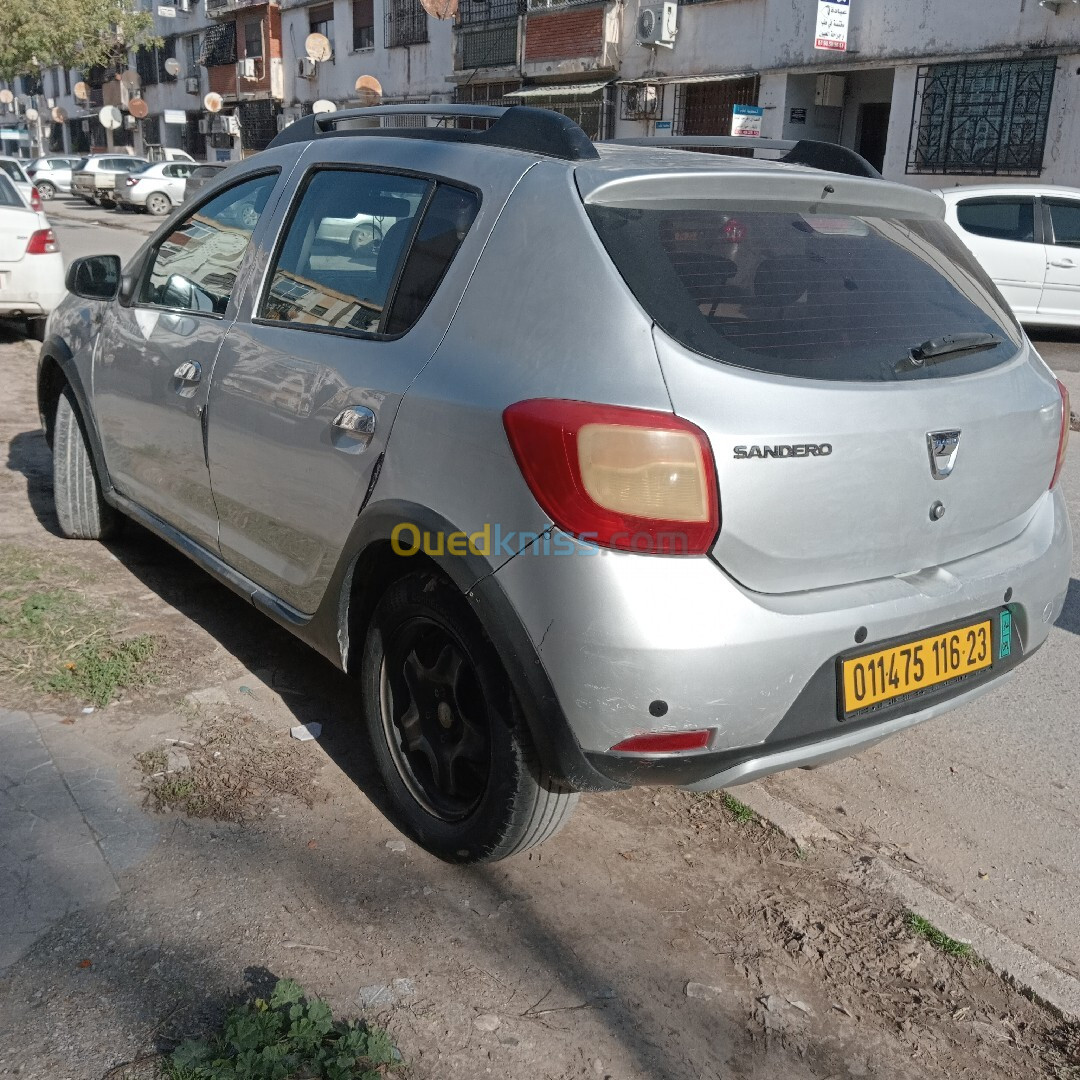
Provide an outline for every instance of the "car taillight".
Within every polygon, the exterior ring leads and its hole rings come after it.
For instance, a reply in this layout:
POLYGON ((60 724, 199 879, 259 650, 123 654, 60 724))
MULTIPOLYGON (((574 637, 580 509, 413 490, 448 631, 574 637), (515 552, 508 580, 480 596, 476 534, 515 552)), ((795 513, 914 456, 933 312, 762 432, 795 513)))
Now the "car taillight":
POLYGON ((600 546, 641 553, 700 555, 709 550, 721 524, 714 460, 708 438, 700 428, 671 413, 556 399, 533 399, 515 403, 504 411, 504 427, 521 472, 538 503, 562 530, 600 546))
POLYGON ((706 748, 711 736, 711 730, 706 730, 671 732, 656 732, 637 735, 621 741, 611 747, 611 751, 629 753, 658 753, 697 750, 706 748))
POLYGON ((126 186, 133 186, 139 181, 134 177, 128 177, 126 180, 126 186))
POLYGON ((1071 423, 1071 416, 1070 395, 1068 390, 1058 379, 1057 384, 1062 403, 1062 414, 1056 464, 1050 486, 1051 490, 1056 486, 1064 463, 1069 439, 1071 423))
POLYGON ((37 188, 32 186, 30 200, 30 205, 32 210, 40 212, 44 209, 37 188))
POLYGON ((35 231, 30 238, 26 251, 28 255, 55 253, 59 251, 59 246, 52 228, 48 228, 35 231))

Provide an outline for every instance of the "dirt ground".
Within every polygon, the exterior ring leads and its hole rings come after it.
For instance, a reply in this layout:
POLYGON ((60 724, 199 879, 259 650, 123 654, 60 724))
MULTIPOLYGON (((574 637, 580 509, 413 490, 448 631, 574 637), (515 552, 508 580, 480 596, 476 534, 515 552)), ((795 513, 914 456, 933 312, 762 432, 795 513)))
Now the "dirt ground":
POLYGON ((0 706, 37 711, 71 750, 104 761, 159 828, 152 853, 118 875, 119 896, 111 902, 70 913, 0 979, 0 1076, 95 1079, 204 1030, 233 996, 286 975, 329 1002, 337 1015, 377 1019, 392 1033, 412 1080, 506 1080, 907 1077, 1080 1077, 1074 1035, 975 961, 948 957, 910 931, 903 913, 870 887, 861 846, 800 852, 759 820, 743 821, 721 799, 656 788, 584 798, 574 820, 555 840, 516 860, 484 868, 447 867, 403 839, 389 818, 362 742, 351 682, 157 540, 134 527, 109 546, 60 540, 51 506, 51 467, 33 403, 34 346, 0 330, 0 432, 7 469, 0 470, 0 540, 81 568, 86 598, 123 611, 123 633, 156 635, 155 682, 87 715, 82 702, 10 679, 0 686, 0 706), (188 786, 163 791, 168 751, 184 755, 188 786), (288 728, 315 719, 324 725, 318 742, 297 743, 288 728))

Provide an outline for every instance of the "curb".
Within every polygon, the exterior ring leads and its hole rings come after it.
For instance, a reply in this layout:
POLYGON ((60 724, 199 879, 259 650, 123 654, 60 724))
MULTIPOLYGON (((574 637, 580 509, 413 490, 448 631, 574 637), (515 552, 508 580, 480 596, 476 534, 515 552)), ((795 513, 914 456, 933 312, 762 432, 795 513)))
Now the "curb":
MULTIPOLYGON (((1057 968, 882 858, 875 856, 864 860, 864 874, 868 886, 886 893, 909 910, 926 919, 948 936, 971 946, 974 952, 997 974, 1061 1017, 1070 1020, 1080 1020, 1080 981, 1057 968)), ((809 847, 814 841, 841 844, 841 839, 824 825, 800 809, 768 793, 755 782, 737 788, 739 800, 801 848, 809 847)))
POLYGON ((44 212, 47 218, 54 218, 75 224, 94 225, 106 228, 118 228, 148 236, 155 230, 148 232, 125 220, 119 214, 116 219, 103 219, 99 217, 84 217, 66 210, 52 208, 50 203, 46 203, 44 212))

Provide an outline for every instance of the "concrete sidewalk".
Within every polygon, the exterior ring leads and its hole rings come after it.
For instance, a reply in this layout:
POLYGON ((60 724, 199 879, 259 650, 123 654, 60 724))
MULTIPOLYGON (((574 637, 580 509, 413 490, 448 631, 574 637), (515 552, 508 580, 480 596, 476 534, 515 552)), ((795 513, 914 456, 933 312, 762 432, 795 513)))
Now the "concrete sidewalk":
POLYGON ((118 779, 113 765, 88 741, 54 714, 32 714, 0 710, 0 912, 0 974, 17 960, 54 924, 76 909, 111 900, 120 894, 115 875, 148 855, 158 841, 159 822, 136 807, 118 779))

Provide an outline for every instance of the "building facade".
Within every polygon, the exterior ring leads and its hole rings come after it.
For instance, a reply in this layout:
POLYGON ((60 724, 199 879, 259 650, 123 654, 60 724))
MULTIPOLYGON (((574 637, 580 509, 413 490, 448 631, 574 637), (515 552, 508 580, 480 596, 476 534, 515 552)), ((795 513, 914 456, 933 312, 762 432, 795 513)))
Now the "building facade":
POLYGON ((227 159, 263 148, 280 128, 325 101, 339 108, 372 102, 355 84, 362 75, 378 80, 384 102, 527 104, 553 108, 572 117, 593 137, 729 134, 736 105, 761 108, 761 136, 837 141, 863 154, 889 178, 927 187, 1023 177, 1080 187, 1080 0, 983 0, 975 7, 950 0, 849 0, 846 50, 815 48, 819 0, 457 0, 354 0, 152 0, 161 47, 120 59, 114 69, 80 73, 50 69, 14 85, 16 100, 0 118, 5 150, 31 154, 39 132, 18 113, 32 103, 41 115, 41 137, 48 149, 85 152, 113 146, 179 146, 198 158, 227 159), (123 127, 107 133, 97 120, 103 104, 116 104, 124 116, 123 127), (326 37, 330 50, 324 59, 309 58, 306 44, 312 33, 326 37), (119 77, 127 66, 138 72, 138 88, 129 88, 119 77), (210 92, 221 97, 216 116, 204 104, 210 92), (133 116, 129 102, 140 96, 146 117, 133 116))

